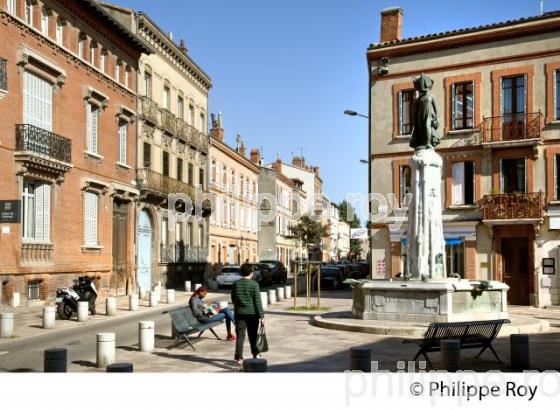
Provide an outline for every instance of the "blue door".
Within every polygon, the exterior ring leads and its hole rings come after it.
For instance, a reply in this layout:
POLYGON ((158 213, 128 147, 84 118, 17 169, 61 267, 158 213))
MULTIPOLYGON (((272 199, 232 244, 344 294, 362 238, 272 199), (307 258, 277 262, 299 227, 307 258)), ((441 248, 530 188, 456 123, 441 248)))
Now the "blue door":
POLYGON ((137 276, 138 286, 144 289, 151 289, 151 283, 152 235, 152 230, 151 221, 147 212, 145 211, 141 211, 138 222, 137 237, 137 276))

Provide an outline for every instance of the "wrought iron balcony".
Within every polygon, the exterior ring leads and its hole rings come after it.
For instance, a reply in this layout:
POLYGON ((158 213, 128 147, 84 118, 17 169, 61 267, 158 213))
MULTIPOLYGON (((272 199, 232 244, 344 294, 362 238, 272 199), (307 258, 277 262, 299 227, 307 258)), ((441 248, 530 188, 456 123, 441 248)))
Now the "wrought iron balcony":
POLYGON ((541 138, 541 112, 536 113, 531 113, 511 114, 495 117, 490 117, 484 118, 482 126, 483 143, 511 141, 525 141, 541 138))
POLYGON ((486 220, 505 220, 509 219, 513 220, 526 219, 539 219, 543 218, 544 200, 544 196, 541 191, 536 193, 522 193, 506 194, 488 195, 484 196, 481 202, 481 208, 483 212, 483 218, 486 220))
POLYGON ((207 135, 199 131, 191 125, 190 125, 183 120, 178 118, 176 121, 176 132, 178 137, 186 143, 205 153, 208 153, 209 147, 209 139, 207 135))
POLYGON ((208 253, 208 248, 204 247, 191 247, 182 243, 174 243, 170 244, 161 244, 160 249, 160 263, 203 263, 207 261, 208 253))
POLYGON ((176 133, 176 125, 177 121, 175 115, 168 110, 162 108, 161 111, 161 124, 163 129, 167 132, 173 135, 177 134, 176 133))
POLYGON ((16 124, 16 151, 21 151, 44 155, 52 159, 55 159, 70 164, 71 162, 71 140, 38 127, 28 124, 16 124))
POLYGON ((147 120, 155 125, 159 125, 159 114, 160 112, 158 104, 150 98, 146 96, 142 96, 140 99, 141 103, 141 115, 147 120))
POLYGON ((7 60, 3 58, 0 58, 0 93, 2 92, 7 93, 8 89, 7 74, 7 60))
POLYGON ((180 193, 188 195, 192 199, 194 204, 197 193, 195 187, 191 186, 186 183, 164 175, 155 171, 147 169, 142 169, 138 171, 138 183, 140 190, 146 191, 146 190, 165 195, 180 193))

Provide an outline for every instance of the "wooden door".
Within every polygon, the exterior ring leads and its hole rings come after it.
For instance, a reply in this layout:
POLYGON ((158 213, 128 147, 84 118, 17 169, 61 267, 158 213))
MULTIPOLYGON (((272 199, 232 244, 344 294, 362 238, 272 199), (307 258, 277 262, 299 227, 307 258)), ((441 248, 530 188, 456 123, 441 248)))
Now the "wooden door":
POLYGON ((508 303, 514 305, 530 305, 530 282, 531 278, 530 271, 530 263, 529 242, 529 238, 503 238, 501 243, 502 265, 502 269, 504 281, 510 288, 508 295, 508 303))
POLYGON ((112 287, 115 291, 117 295, 122 295, 126 294, 127 286, 127 253, 128 245, 127 240, 128 204, 120 201, 114 201, 113 206, 113 241, 112 246, 113 264, 112 287))

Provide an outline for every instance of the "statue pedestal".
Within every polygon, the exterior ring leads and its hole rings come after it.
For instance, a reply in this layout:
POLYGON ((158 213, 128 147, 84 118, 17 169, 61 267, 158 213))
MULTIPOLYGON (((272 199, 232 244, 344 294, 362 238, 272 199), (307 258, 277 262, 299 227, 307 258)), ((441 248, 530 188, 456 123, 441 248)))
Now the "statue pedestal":
POLYGON ((446 277, 445 256, 445 242, 443 233, 441 195, 442 158, 432 149, 422 149, 415 152, 410 161, 413 197, 408 209, 408 249, 407 253, 408 267, 408 276, 414 279, 442 279, 446 277))

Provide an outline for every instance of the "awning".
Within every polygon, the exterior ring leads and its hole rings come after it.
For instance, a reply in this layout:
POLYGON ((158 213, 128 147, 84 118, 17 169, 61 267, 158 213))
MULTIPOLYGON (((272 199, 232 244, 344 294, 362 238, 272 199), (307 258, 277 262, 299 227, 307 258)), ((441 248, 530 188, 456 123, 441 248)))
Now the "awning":
MULTIPOLYGON (((460 237, 446 237, 445 239, 446 245, 459 245, 464 243, 464 238, 460 237)), ((408 246, 407 245, 407 239, 402 239, 401 241, 401 245, 404 247, 408 246)))

